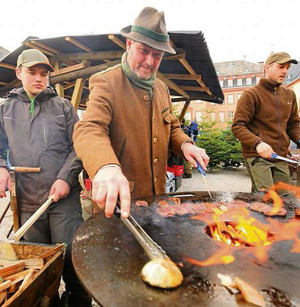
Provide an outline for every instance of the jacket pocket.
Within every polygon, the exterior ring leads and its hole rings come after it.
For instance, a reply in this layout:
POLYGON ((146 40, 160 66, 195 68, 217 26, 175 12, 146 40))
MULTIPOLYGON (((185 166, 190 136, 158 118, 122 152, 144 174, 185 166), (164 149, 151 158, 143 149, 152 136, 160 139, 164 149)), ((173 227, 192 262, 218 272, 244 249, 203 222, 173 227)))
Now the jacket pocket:
POLYGON ((165 124, 170 124, 171 122, 171 113, 168 114, 163 117, 163 121, 164 119, 165 124))
POLYGON ((67 144, 67 129, 64 115, 61 115, 57 116, 50 117, 46 116, 43 116, 43 132, 45 143, 47 147, 57 148, 58 150, 62 148, 63 145, 67 144))

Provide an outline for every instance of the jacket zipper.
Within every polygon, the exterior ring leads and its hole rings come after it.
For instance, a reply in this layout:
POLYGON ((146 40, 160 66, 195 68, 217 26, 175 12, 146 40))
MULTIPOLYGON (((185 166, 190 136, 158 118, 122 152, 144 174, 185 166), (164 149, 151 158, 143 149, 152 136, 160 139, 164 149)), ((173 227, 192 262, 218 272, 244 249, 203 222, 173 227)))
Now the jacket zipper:
POLYGON ((279 132, 278 136, 277 151, 278 152, 280 152, 280 141, 282 137, 282 132, 280 124, 280 102, 279 98, 277 94, 277 87, 275 87, 275 95, 277 110, 277 115, 278 113, 277 119, 277 123, 279 132))
POLYGON ((43 116, 43 121, 42 119, 43 123, 43 131, 44 137, 46 148, 48 148, 48 134, 46 122, 46 118, 47 117, 43 116))

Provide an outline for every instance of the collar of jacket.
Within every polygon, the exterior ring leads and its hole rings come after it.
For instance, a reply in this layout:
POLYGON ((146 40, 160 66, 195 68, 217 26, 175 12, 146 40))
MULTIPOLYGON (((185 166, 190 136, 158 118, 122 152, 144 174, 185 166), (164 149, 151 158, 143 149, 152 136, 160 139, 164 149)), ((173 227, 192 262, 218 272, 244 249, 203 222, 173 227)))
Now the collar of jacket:
POLYGON ((266 78, 261 78, 259 82, 259 86, 260 85, 266 89, 273 92, 277 90, 278 90, 278 88, 282 85, 280 84, 279 84, 266 78))
MULTIPOLYGON (((57 94, 55 90, 50 86, 46 86, 48 87, 46 89, 35 96, 35 101, 37 98, 38 102, 41 102, 52 97, 57 96, 57 94)), ((12 90, 8 93, 7 97, 14 97, 18 96, 22 101, 30 103, 30 100, 26 92, 23 87, 19 87, 21 88, 16 88, 12 90)))

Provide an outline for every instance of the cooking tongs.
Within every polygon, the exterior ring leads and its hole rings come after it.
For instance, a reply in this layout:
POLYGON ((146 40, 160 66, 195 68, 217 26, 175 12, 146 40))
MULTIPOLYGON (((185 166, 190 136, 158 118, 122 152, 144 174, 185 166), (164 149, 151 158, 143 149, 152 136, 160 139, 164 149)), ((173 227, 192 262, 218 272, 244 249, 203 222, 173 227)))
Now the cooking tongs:
POLYGON ((296 167, 298 167, 300 162, 296 161, 295 160, 283 157, 275 153, 272 153, 271 157, 272 159, 276 159, 284 161, 291 164, 291 166, 296 167))
POLYGON ((138 223, 130 214, 128 218, 123 218, 121 217, 121 213, 119 201, 118 202, 114 212, 115 215, 122 220, 122 221, 137 240, 151 260, 159 258, 163 259, 165 258, 169 259, 169 258, 166 253, 157 243, 152 240, 149 236, 138 223))

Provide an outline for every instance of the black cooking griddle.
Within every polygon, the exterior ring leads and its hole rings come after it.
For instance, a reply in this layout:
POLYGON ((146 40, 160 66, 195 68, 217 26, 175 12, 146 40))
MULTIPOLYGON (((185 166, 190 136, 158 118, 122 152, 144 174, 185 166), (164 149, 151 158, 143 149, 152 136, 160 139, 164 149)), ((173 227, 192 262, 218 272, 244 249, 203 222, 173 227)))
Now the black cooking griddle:
MULTIPOLYGON (((245 253, 245 250, 234 247, 236 260, 232 263, 227 265, 214 265, 206 267, 200 267, 185 261, 184 257, 189 257, 204 261, 219 249, 219 245, 205 233, 206 222, 198 220, 191 220, 188 216, 168 218, 161 217, 154 212, 160 199, 166 199, 169 195, 161 195, 143 199, 151 205, 147 208, 132 206, 131 213, 144 229, 167 253, 175 263, 182 263, 181 270, 185 279, 181 286, 172 290, 164 290, 151 287, 145 284, 140 277, 141 269, 149 259, 133 236, 126 228, 122 222, 114 217, 108 219, 102 213, 85 221, 78 230, 73 241, 72 252, 72 258, 77 275, 86 289, 98 303, 104 306, 219 306, 247 306, 247 304, 224 288, 217 277, 218 273, 227 274, 233 277, 238 276, 263 293, 268 306, 300 306, 300 254, 289 252, 293 245, 292 241, 275 242, 271 247, 268 260, 262 263, 251 254, 245 253)), ((261 201, 261 195, 246 193, 220 193, 216 192, 211 194, 216 201, 244 200, 248 202, 261 201)), ((210 202, 207 192, 194 192, 180 197, 182 201, 199 201, 210 202)), ((298 205, 295 199, 286 198, 285 203, 289 214, 284 218, 279 218, 283 223, 294 217, 293 208, 298 205)), ((251 215, 263 222, 267 221, 262 214, 251 211, 251 215)))

